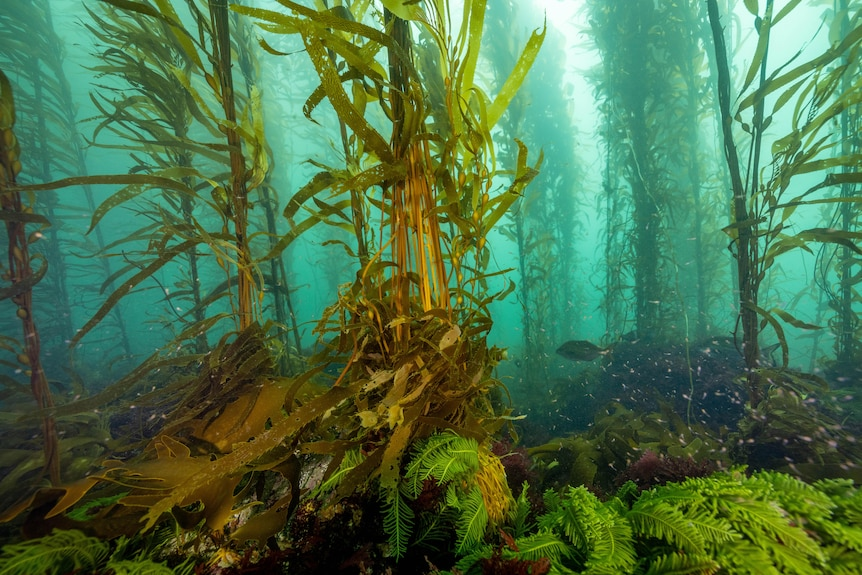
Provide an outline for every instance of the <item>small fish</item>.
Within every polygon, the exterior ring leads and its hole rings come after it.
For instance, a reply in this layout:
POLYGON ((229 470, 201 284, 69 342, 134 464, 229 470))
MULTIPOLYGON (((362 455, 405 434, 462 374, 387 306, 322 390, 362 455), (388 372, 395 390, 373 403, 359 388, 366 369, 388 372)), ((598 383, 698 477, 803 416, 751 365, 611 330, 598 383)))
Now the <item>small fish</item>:
POLYGON ((574 361, 592 361, 601 356, 608 355, 611 351, 611 347, 602 348, 586 340, 570 340, 561 345, 556 351, 556 353, 567 359, 574 361))

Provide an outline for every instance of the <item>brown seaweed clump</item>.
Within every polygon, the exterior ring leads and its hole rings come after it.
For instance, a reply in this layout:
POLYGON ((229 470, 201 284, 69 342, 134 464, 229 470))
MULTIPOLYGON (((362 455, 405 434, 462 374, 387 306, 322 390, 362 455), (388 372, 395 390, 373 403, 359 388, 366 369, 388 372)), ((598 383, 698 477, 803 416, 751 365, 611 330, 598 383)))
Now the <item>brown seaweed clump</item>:
POLYGON ((634 461, 618 478, 615 484, 619 487, 628 481, 634 482, 640 491, 648 490, 672 482, 680 482, 690 477, 706 477, 718 469, 717 463, 710 460, 704 460, 697 462, 691 457, 682 457, 662 455, 647 449, 638 460, 634 461))

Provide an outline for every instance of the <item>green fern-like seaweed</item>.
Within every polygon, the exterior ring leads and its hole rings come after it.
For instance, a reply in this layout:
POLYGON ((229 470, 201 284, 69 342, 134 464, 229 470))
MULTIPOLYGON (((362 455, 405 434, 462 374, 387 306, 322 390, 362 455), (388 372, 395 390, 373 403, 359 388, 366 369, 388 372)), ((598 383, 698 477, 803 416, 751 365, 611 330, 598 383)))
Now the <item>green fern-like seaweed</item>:
POLYGON ((562 560, 570 558, 572 554, 572 549, 566 542, 553 533, 547 532, 541 532, 536 534, 516 539, 516 543, 517 551, 507 550, 503 555, 504 558, 511 556, 530 561, 536 561, 542 558, 547 558, 556 564, 560 564, 562 560))
POLYGON ((459 517, 456 524, 456 550, 457 554, 463 554, 469 549, 475 546, 481 541, 488 523, 488 515, 480 488, 474 485, 466 496, 461 496, 456 488, 451 486, 447 491, 446 501, 448 505, 459 510, 459 517))
POLYGON ((653 491, 645 491, 626 514, 626 518, 631 522, 634 532, 638 537, 664 540, 676 549, 688 553, 696 553, 701 551, 708 545, 714 545, 731 541, 739 537, 731 530, 728 521, 703 512, 689 512, 683 513, 683 509, 702 503, 702 498, 696 493, 672 484, 653 491))
POLYGON ((728 574, 808 574, 821 572, 827 560, 819 545, 806 531, 810 527, 827 524, 833 506, 829 498, 814 488, 784 474, 764 472, 747 477, 741 468, 727 473, 718 473, 706 478, 691 478, 678 485, 671 484, 643 494, 627 515, 641 538, 654 537, 667 542, 667 550, 707 552, 728 574), (652 511, 652 517, 643 514, 644 509, 652 511), (676 521, 667 523, 674 516, 676 521))
POLYGON ((413 510, 409 506, 401 489, 394 489, 388 498, 384 508, 384 531, 389 537, 390 553, 399 560, 406 552, 412 531, 415 517, 413 510))
POLYGON ((522 486, 520 494, 516 500, 512 515, 513 536, 516 538, 524 537, 533 529, 534 525, 528 522, 531 509, 531 505, 527 497, 529 486, 526 480, 522 486))
POLYGON ((561 498, 547 494, 545 501, 549 511, 539 519, 539 528, 545 530, 562 534, 573 544, 578 554, 584 558, 585 573, 594 574, 626 573, 632 570, 636 562, 636 556, 631 526, 622 514, 623 506, 617 499, 604 504, 585 488, 581 486, 576 488, 568 487, 561 498))
POLYGON ((416 498, 422 491, 425 480, 432 479, 441 484, 467 474, 474 474, 479 468, 478 443, 473 439, 461 437, 453 433, 448 432, 433 435, 422 442, 417 443, 411 454, 411 460, 405 471, 404 481, 409 493, 416 498))
MULTIPOLYGON (((473 439, 463 438, 450 431, 433 435, 415 444, 399 487, 383 494, 384 502, 384 530, 388 537, 392 555, 400 559, 406 551, 412 537, 415 517, 407 502, 419 497, 429 479, 439 485, 448 484, 443 505, 437 512, 441 520, 453 511, 458 516, 455 521, 456 547, 459 554, 467 553, 469 549, 480 543, 488 524, 488 516, 481 490, 471 479, 479 471, 479 444, 473 439)), ((425 542, 442 537, 424 528, 420 536, 425 542)), ((437 531, 443 527, 440 521, 429 522, 422 520, 421 525, 437 531)))
MULTIPOLYGON (((782 575, 787 574, 862 575, 862 495, 850 480, 828 480, 807 484, 786 474, 765 471, 747 475, 742 467, 703 478, 691 478, 681 483, 671 483, 639 494, 625 487, 616 496, 603 503, 583 487, 545 492, 544 499, 546 511, 529 530, 521 526, 513 548, 502 547, 502 556, 533 560, 546 556, 551 562, 551 573, 678 575, 782 575)), ((501 552, 501 548, 486 544, 468 550, 456 567, 467 575, 481 572, 481 560, 501 552)))
POLYGON ((719 565, 709 555, 699 554, 677 553, 671 553, 657 556, 653 558, 645 575, 711 575, 719 571, 719 565))
POLYGON ((88 536, 77 530, 54 530, 49 536, 4 546, 0 555, 0 575, 32 575, 37 573, 46 575, 63 574, 74 570, 83 572, 92 571, 102 564, 109 554, 109 544, 97 538, 88 536))
POLYGON ((175 571, 165 565, 146 559, 128 560, 109 561, 105 567, 115 575, 175 575, 175 571))
MULTIPOLYGON (((830 517, 825 519, 818 518, 810 522, 820 535, 824 542, 824 546, 828 548, 835 546, 839 549, 846 548, 846 552, 842 552, 837 555, 845 559, 854 552, 857 557, 862 553, 862 492, 854 486, 852 480, 847 479, 819 480, 813 486, 830 499, 834 506, 830 517)), ((830 567, 836 559, 831 559, 828 563, 830 567)), ((862 567, 858 569, 862 573, 862 567)), ((862 566, 861 560, 858 565, 862 566)))
POLYGON ((152 550, 142 546, 139 538, 128 539, 122 536, 111 544, 95 537, 91 537, 78 530, 56 530, 44 537, 4 546, 0 555, 0 575, 48 575, 72 573, 112 573, 116 575, 191 575, 195 565, 189 560, 173 569, 146 557, 152 550))

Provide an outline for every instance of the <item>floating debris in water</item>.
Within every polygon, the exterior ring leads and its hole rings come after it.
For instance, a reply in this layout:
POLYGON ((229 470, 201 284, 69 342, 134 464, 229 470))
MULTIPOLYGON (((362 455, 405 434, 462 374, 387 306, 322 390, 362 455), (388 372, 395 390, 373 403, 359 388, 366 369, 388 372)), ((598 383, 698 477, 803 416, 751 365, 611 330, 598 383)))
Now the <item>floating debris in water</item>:
POLYGON ((601 356, 604 356, 610 353, 612 348, 610 346, 605 348, 596 345, 586 340, 571 340, 562 344, 556 351, 556 353, 567 359, 574 361, 592 361, 601 356))

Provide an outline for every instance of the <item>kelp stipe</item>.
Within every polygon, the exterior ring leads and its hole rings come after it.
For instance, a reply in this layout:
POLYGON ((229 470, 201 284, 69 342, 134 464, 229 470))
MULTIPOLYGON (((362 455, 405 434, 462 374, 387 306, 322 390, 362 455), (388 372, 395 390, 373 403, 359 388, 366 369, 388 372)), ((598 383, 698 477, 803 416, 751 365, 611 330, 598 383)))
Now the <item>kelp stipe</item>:
MULTIPOLYGON (((833 315, 827 322, 835 337, 835 362, 826 366, 833 377, 846 382, 859 382, 862 378, 862 323, 859 316, 858 298, 854 295, 862 276, 857 272, 861 256, 848 245, 835 245, 823 244, 818 251, 818 271, 815 282, 833 315)), ((859 195, 859 185, 844 181, 840 188, 840 197, 848 200, 836 206, 826 223, 829 228, 837 229, 845 233, 858 233, 862 224, 862 210, 857 202, 851 200, 859 195)), ((847 157, 859 156, 862 151, 862 139, 858 136, 862 130, 862 104, 857 102, 843 109, 840 116, 840 128, 841 154, 847 157)), ((850 31, 849 8, 847 0, 842 0, 837 3, 829 26, 843 38, 850 31)), ((841 92, 847 93, 853 88, 853 78, 859 75, 858 63, 848 62, 852 69, 842 76, 841 92)), ((854 171, 853 166, 844 164, 841 169, 844 174, 854 171)))
POLYGON ((709 111, 707 67, 698 26, 699 16, 695 2, 681 2, 661 6, 645 2, 623 8, 615 3, 598 0, 587 3, 591 37, 603 62, 590 75, 603 119, 601 130, 604 160, 603 179, 605 239, 603 304, 608 344, 633 331, 641 340, 661 343, 683 339, 690 341, 705 338, 708 325, 714 323, 711 312, 722 293, 717 262, 721 252, 708 238, 724 224, 716 206, 720 205, 710 181, 720 165, 703 153, 702 138, 709 111))
MULTIPOLYGON (((576 334, 579 327, 573 304, 583 297, 574 280, 578 259, 575 247, 576 233, 584 231, 585 223, 577 213, 577 203, 583 198, 580 186, 584 176, 575 147, 580 135, 569 113, 572 108, 563 57, 565 37, 559 30, 549 28, 542 51, 522 86, 498 124, 498 160, 501 165, 512 165, 516 160, 518 149, 514 142, 515 136, 534 149, 542 149, 543 164, 555 166, 553 170, 541 170, 531 185, 533 192, 524 194, 507 214, 499 230, 508 240, 517 246, 516 290, 515 295, 520 302, 523 336, 520 343, 517 387, 526 390, 546 387, 552 376, 553 357, 543 352, 576 334)), ((486 28, 487 58, 496 78, 505 75, 519 57, 515 46, 522 40, 511 29, 511 24, 529 14, 529 8, 502 2, 489 4, 486 28)), ((537 397, 521 397, 516 393, 517 403, 523 406, 537 397)))
POLYGON ((128 235, 129 254, 139 254, 140 260, 129 263, 123 271, 133 275, 113 294, 83 330, 84 334, 133 287, 151 278, 155 272, 183 257, 188 258, 191 276, 185 280, 187 288, 165 296, 172 306, 188 298, 192 303, 179 319, 186 329, 197 322, 196 345, 202 351, 206 334, 219 319, 233 322, 238 331, 261 319, 260 312, 264 277, 250 251, 249 198, 265 179, 269 164, 264 140, 259 89, 246 78, 247 93, 235 92, 231 73, 229 25, 225 6, 206 11, 195 5, 190 6, 191 23, 187 29, 170 2, 156 7, 144 4, 111 6, 103 4, 104 18, 91 12, 90 30, 107 45, 103 64, 96 71, 121 78, 128 87, 113 98, 94 97, 104 116, 94 134, 95 141, 104 129, 120 135, 129 144, 105 146, 144 152, 135 171, 147 174, 129 178, 130 185, 114 194, 97 209, 90 227, 94 227, 113 209, 152 189, 160 192, 159 200, 183 216, 178 220, 156 203, 157 223, 128 235), (226 279, 205 294, 200 288, 205 260, 195 251, 205 245, 226 279), (225 299, 229 311, 207 315, 203 310, 225 299), (159 247, 157 253, 137 247, 143 239, 159 247), (222 225, 218 228, 203 218, 207 211, 222 225), (161 39, 158 50, 151 49, 154 34, 161 39), (170 185, 160 187, 161 178, 172 178, 170 185))
MULTIPOLYGON (((14 130, 16 118, 15 102, 10 82, 4 72, 0 69, 0 200, 8 241, 8 256, 9 268, 3 273, 11 284, 0 291, 0 299, 10 299, 17 307, 16 314, 20 321, 23 332, 21 348, 16 358, 30 382, 30 388, 40 414, 43 446, 44 468, 53 484, 58 484, 61 480, 58 439, 54 416, 48 411, 55 405, 42 364, 39 335, 33 315, 32 289, 46 273, 48 263, 43 256, 31 254, 29 245, 31 240, 26 228, 27 224, 49 225, 44 217, 34 213, 28 204, 32 204, 32 195, 28 203, 16 185, 16 179, 22 168, 20 150, 14 130)), ((8 342, 0 341, 4 349, 10 349, 8 342)))
POLYGON ((799 207, 854 202, 854 198, 826 198, 817 194, 825 188, 862 182, 859 173, 828 173, 834 169, 859 162, 859 154, 855 152, 826 157, 836 146, 827 131, 831 121, 859 99, 859 85, 852 85, 848 91, 841 91, 844 76, 856 69, 854 64, 862 43, 862 10, 849 14, 848 33, 814 58, 788 69, 795 57, 767 74, 771 30, 797 5, 791 4, 774 14, 773 2, 767 1, 763 15, 757 13, 757 3, 748 6, 758 31, 758 42, 755 57, 747 70, 736 111, 731 110, 731 82, 720 12, 716 0, 708 0, 708 8, 718 69, 717 90, 721 110, 724 150, 733 188, 733 222, 724 229, 730 236, 738 271, 739 309, 738 324, 742 331, 741 346, 747 369, 746 376, 750 407, 754 411, 765 397, 766 382, 760 373, 759 335, 766 325, 773 329, 781 345, 783 367, 788 365, 789 351, 782 322, 804 329, 820 328, 797 319, 787 311, 777 307, 767 308, 761 301, 761 285, 777 258, 782 254, 795 249, 811 251, 810 242, 838 244, 860 254, 859 233, 820 227, 791 232, 790 219, 799 207), (790 132, 773 143, 769 172, 761 165, 761 138, 775 114, 791 102, 795 102, 790 132), (822 180, 801 193, 791 196, 791 181, 801 174, 815 174, 822 180), (741 152, 732 129, 734 121, 741 123, 746 134, 747 156, 741 152), (766 110, 766 97, 774 94, 778 97, 771 111, 766 110), (749 123, 743 120, 743 113, 752 114, 749 123), (744 174, 741 166, 747 162, 750 168, 744 174), (846 55, 848 61, 831 66, 846 55))

